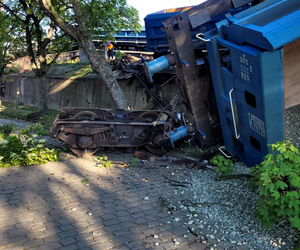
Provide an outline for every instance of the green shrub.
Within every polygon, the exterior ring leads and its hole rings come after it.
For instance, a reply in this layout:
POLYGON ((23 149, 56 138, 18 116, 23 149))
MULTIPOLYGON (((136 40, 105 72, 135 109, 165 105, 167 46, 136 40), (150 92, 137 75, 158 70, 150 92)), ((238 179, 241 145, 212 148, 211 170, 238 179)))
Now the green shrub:
POLYGON ((129 166, 134 167, 136 167, 138 162, 138 158, 134 158, 129 161, 129 166))
POLYGON ((111 161, 108 161, 108 157, 104 155, 103 156, 95 157, 94 159, 97 163, 97 167, 102 168, 102 167, 109 168, 113 166, 113 165, 111 161))
POLYGON ((45 136, 49 135, 49 131, 45 129, 43 125, 39 122, 37 123, 36 124, 32 126, 28 126, 27 129, 30 132, 36 132, 37 134, 37 135, 41 136, 45 136))
POLYGON ((4 125, 0 125, 0 140, 6 139, 6 138, 15 128, 16 127, 12 124, 8 124, 4 125))
POLYGON ((36 140, 37 135, 33 135, 33 136, 29 138, 22 144, 20 136, 8 136, 6 139, 7 143, 0 144, 0 167, 6 168, 12 166, 26 166, 40 164, 44 164, 51 161, 57 161, 59 156, 59 152, 54 149, 49 149, 45 147, 45 140, 36 140))
POLYGON ((224 156, 220 155, 216 155, 218 156, 214 156, 210 161, 215 167, 214 169, 216 173, 220 173, 223 175, 229 175, 233 173, 234 165, 233 161, 229 159, 226 159, 224 156))
POLYGON ((115 54, 115 58, 118 60, 122 59, 123 56, 124 58, 124 54, 119 51, 118 50, 115 54))
POLYGON ((30 133, 28 129, 21 129, 20 132, 20 134, 25 135, 29 134, 30 133))
POLYGON ((250 181, 250 187, 255 188, 257 187, 260 197, 258 201, 258 207, 255 214, 259 221, 267 228, 272 226, 281 219, 288 219, 293 227, 300 231, 300 207, 299 209, 300 201, 299 199, 300 195, 300 150, 292 145, 288 139, 271 145, 272 153, 264 157, 264 161, 259 165, 252 168, 252 172, 255 176, 250 181))

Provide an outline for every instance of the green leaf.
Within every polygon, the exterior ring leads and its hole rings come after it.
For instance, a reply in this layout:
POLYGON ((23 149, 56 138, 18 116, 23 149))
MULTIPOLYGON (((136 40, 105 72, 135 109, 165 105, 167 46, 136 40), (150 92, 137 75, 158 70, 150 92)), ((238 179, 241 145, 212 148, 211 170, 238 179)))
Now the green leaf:
POLYGON ((280 180, 279 180, 275 182, 275 187, 277 190, 280 189, 284 190, 287 186, 288 188, 288 185, 284 182, 280 180))
POLYGON ((276 199, 279 199, 280 195, 281 194, 277 191, 275 191, 270 195, 276 199))
POLYGON ((297 217, 292 217, 294 216, 290 217, 289 216, 289 221, 290 221, 292 226, 295 227, 299 232, 300 230, 300 220, 299 216, 297 217))
POLYGON ((289 180, 292 186, 299 188, 300 188, 300 179, 299 174, 297 174, 293 172, 289 174, 291 175, 290 176, 289 180))

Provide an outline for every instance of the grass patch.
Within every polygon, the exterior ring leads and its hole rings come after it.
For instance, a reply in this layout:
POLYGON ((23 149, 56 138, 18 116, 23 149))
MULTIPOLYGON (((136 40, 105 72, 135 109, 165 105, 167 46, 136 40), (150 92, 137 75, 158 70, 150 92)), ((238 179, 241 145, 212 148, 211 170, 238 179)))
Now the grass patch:
POLYGON ((90 73, 93 73, 93 71, 90 64, 84 63, 64 63, 62 64, 56 64, 52 65, 48 72, 47 71, 47 76, 52 77, 69 77, 76 78, 83 77, 90 73))

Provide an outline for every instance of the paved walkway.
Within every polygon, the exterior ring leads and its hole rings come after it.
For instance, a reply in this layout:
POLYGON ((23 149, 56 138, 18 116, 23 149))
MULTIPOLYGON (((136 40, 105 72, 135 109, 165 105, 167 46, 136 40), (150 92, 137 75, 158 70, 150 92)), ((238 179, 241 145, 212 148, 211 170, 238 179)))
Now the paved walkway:
MULTIPOLYGON (((196 237, 188 231, 188 225, 184 224, 184 213, 174 215, 172 204, 177 204, 184 196, 176 194, 179 188, 171 185, 167 178, 172 178, 174 165, 168 167, 169 161, 164 161, 152 163, 146 162, 140 166, 127 168, 116 166, 108 169, 95 167, 94 159, 78 159, 70 155, 65 155, 61 161, 40 166, 22 167, 14 167, 4 170, 0 170, 0 249, 65 249, 69 250, 76 249, 169 249, 210 249, 208 245, 198 242, 196 237), (88 184, 82 183, 84 179, 88 180, 88 184)), ((109 156, 109 160, 128 160, 133 158, 132 154, 127 155, 109 156)))

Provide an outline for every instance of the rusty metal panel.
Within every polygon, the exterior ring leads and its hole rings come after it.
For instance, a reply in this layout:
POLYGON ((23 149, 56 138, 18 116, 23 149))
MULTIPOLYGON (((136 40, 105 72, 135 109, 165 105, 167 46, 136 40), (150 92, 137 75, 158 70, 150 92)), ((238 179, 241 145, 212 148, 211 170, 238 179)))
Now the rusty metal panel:
POLYGON ((193 15, 188 18, 190 22, 191 27, 194 28, 198 27, 199 26, 204 23, 208 22, 212 19, 211 18, 207 10, 204 10, 200 12, 193 15))
POLYGON ((170 46, 171 52, 175 54, 177 59, 176 73, 184 93, 183 93, 188 109, 189 118, 193 120, 189 121, 194 123, 195 127, 203 132, 207 136, 207 141, 202 137, 200 133, 196 133, 196 137, 198 144, 202 147, 210 147, 213 143, 213 139, 211 133, 211 129, 208 114, 208 110, 205 103, 204 90, 204 85, 205 83, 199 76, 196 63, 196 59, 191 37, 189 19, 181 20, 179 24, 165 28, 170 46), (190 65, 189 70, 181 61, 187 61, 190 65))

